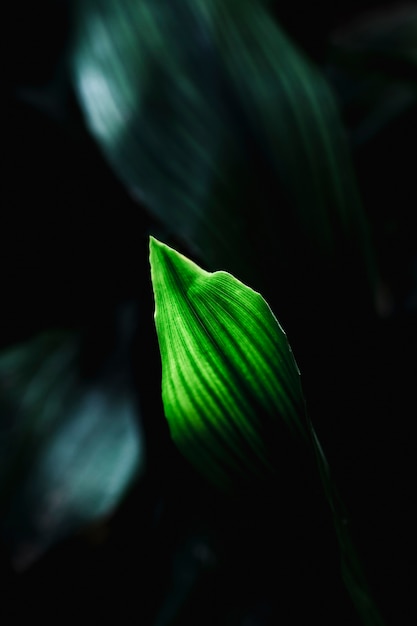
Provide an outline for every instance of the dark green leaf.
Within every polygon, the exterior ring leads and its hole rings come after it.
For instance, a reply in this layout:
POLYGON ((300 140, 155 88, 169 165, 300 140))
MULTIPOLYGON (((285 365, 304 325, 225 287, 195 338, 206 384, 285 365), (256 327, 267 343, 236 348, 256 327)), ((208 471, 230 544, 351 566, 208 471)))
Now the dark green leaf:
POLYGON ((120 502, 127 489, 142 470, 144 461, 144 450, 136 404, 123 361, 108 362, 90 375, 83 375, 86 355, 85 341, 80 333, 52 331, 38 336, 26 343, 9 349, 0 354, 0 472, 2 534, 17 568, 27 566, 53 544, 90 523, 111 514, 120 502))
POLYGON ((76 34, 72 54, 73 82, 89 127, 115 169, 129 188, 161 222, 211 269, 222 267, 260 290, 267 284, 271 267, 295 267, 300 286, 309 281, 300 258, 307 254, 332 262, 360 257, 361 273, 375 271, 364 215, 359 201, 347 143, 331 89, 320 73, 283 33, 263 2, 179 1, 162 3, 148 0, 139 3, 86 0, 77 3, 75 18, 76 34))

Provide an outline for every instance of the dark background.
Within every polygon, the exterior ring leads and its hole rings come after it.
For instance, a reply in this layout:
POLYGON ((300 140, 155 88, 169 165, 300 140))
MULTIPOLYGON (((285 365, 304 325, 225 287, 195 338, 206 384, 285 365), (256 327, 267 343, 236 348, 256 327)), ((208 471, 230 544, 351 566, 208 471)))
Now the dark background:
MULTIPOLYGON (((3 349, 48 328, 108 328, 111 335, 116 313, 125 303, 137 303, 140 322, 132 340, 131 360, 146 438, 148 465, 145 477, 133 488, 114 516, 58 544, 29 568, 19 573, 12 568, 7 545, 2 548, 1 571, 6 582, 0 603, 4 625, 40 620, 45 624, 65 623, 178 624, 299 624, 306 615, 330 624, 353 624, 357 622, 338 576, 338 554, 324 500, 313 513, 314 502, 286 501, 275 485, 250 498, 230 502, 217 495, 199 478, 173 448, 163 416, 160 395, 160 363, 152 317, 153 305, 148 262, 148 238, 156 224, 145 208, 133 200, 109 167, 85 127, 66 71, 65 54, 70 35, 69 2, 49 1, 38 4, 27 2, 7 3, 2 23, 4 47, 3 150, 3 197, 0 226, 1 282, 0 342, 3 349), (307 555, 307 564, 300 564, 300 553, 307 555), (292 508, 290 523, 283 513, 292 508), (305 519, 312 519, 306 532, 305 519)), ((384 278, 380 314, 369 311, 342 314, 321 344, 321 354, 307 337, 291 337, 293 349, 302 371, 304 388, 313 421, 320 415, 321 438, 352 519, 352 528, 376 599, 389 625, 412 623, 415 563, 415 452, 414 435, 416 375, 416 271, 417 253, 414 216, 417 204, 415 177, 416 105, 384 126, 372 139, 352 151, 363 201, 374 229, 384 278), (325 381, 315 362, 329 362, 325 381)), ((316 62, 324 65, 330 33, 380 2, 341 2, 329 9, 327 3, 292 2, 275 8, 277 19, 316 62)), ((347 128, 353 138, 358 110, 344 109, 347 128)), ((98 342, 92 358, 99 361, 102 356, 98 342)))

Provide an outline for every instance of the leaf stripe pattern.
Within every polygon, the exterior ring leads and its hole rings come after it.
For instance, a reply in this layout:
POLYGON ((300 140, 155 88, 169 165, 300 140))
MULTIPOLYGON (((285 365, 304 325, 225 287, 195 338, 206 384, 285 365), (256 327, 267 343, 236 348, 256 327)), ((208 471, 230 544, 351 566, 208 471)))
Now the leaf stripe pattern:
POLYGON ((165 244, 150 238, 150 262, 155 301, 155 320, 162 361, 162 395, 165 413, 174 441, 188 459, 210 478, 213 472, 225 486, 230 484, 230 473, 237 472, 262 475, 266 471, 273 471, 264 434, 264 422, 284 421, 288 431, 306 438, 306 423, 304 419, 304 402, 300 381, 299 371, 284 332, 263 297, 226 272, 208 272, 165 244))
POLYGON ((244 486, 248 478, 265 477, 269 471, 277 477, 279 467, 283 472, 282 489, 297 460, 293 455, 294 447, 285 458, 285 449, 292 440, 288 433, 298 435, 297 442, 306 441, 309 445, 302 449, 302 456, 310 450, 314 451, 324 491, 330 507, 340 551, 342 577, 365 626, 385 626, 372 598, 346 521, 347 515, 332 478, 329 466, 305 408, 299 371, 285 334, 263 297, 226 272, 209 273, 165 244, 151 237, 150 244, 151 274, 155 300, 155 321, 162 361, 162 394, 165 413, 173 439, 180 451, 210 481, 228 492, 236 486, 236 475, 241 475, 244 486), (284 446, 275 438, 266 436, 265 421, 277 422, 285 427, 278 431, 284 441, 284 446), (284 462, 279 465, 279 455, 284 452, 284 462))

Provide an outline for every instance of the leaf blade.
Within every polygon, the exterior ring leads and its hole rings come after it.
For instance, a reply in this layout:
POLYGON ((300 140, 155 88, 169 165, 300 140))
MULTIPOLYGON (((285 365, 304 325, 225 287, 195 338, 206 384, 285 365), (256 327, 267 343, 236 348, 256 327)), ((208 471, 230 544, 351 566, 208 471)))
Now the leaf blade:
MULTIPOLYGON (((278 414, 292 435, 307 437, 303 420, 304 404, 298 369, 284 332, 266 302, 261 296, 226 272, 207 272, 168 246, 151 237, 150 244, 151 272, 155 298, 155 320, 163 367, 162 394, 165 411, 173 438, 179 446, 204 471, 208 470, 193 452, 193 447, 216 449, 216 454, 227 467, 232 457, 233 471, 243 471, 242 465, 250 466, 255 473, 262 473, 261 467, 272 469, 262 435, 260 415, 266 415, 272 423, 278 414)), ((217 466, 216 472, 219 476, 223 472, 217 466)))

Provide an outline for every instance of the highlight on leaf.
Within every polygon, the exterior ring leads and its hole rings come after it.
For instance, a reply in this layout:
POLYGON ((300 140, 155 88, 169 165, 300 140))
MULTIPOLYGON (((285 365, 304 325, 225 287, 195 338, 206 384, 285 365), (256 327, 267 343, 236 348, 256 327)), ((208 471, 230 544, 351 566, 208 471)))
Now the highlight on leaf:
POLYGON ((301 456, 313 452, 325 495, 329 505, 340 551, 342 575, 348 592, 364 624, 368 626, 383 626, 383 621, 374 603, 346 522, 346 511, 334 484, 324 452, 306 411, 299 371, 285 333, 263 297, 225 271, 209 272, 167 245, 150 237, 150 264, 155 303, 155 322, 162 360, 162 396, 164 409, 172 437, 179 450, 210 482, 227 491, 253 477, 271 475, 280 477, 279 490, 283 488, 300 456, 292 452, 301 446, 301 456), (279 475, 277 465, 283 459, 279 475), (299 447, 290 446, 294 439, 299 447))
POLYGON ((284 423, 289 433, 306 439, 307 433, 304 420, 304 401, 298 368, 285 334, 263 297, 225 271, 207 272, 169 246, 150 238, 150 260, 155 302, 155 320, 162 360, 162 393, 164 408, 172 436, 179 449, 211 480, 225 487, 230 485, 231 475, 262 474, 273 469, 273 454, 267 444, 268 434, 284 423))

